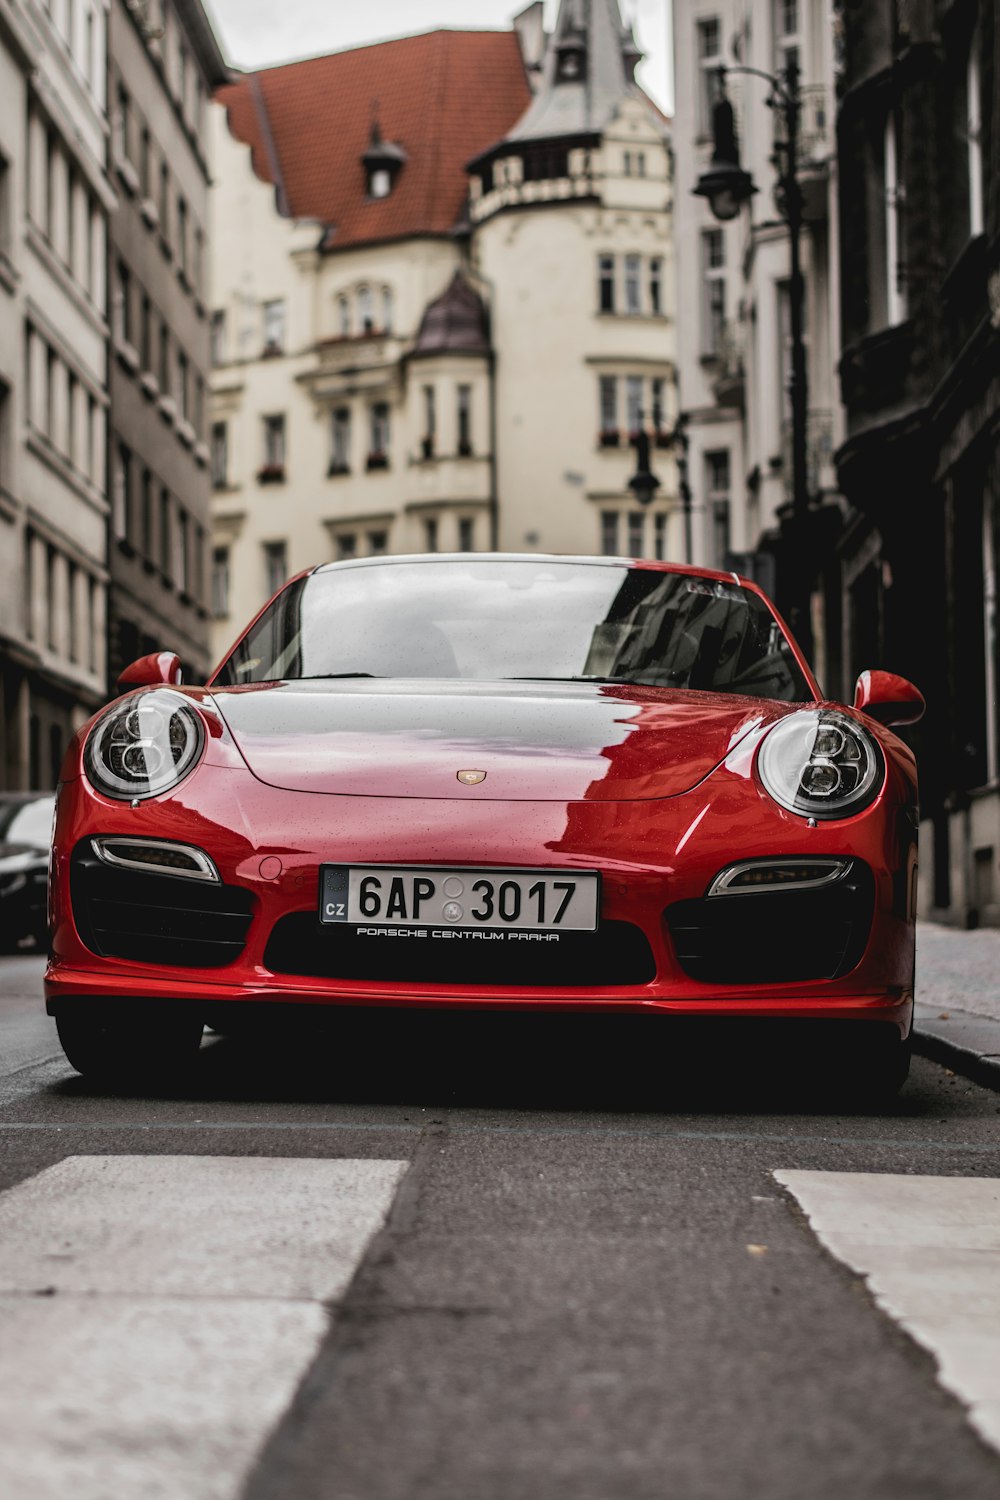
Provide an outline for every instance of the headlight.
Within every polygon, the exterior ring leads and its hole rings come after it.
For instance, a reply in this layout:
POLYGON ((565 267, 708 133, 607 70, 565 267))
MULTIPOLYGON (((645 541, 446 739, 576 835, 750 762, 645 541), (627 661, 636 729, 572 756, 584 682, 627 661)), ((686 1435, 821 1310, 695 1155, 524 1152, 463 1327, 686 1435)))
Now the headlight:
POLYGON ((860 725, 846 715, 831 710, 793 712, 772 729, 765 738, 758 757, 759 776, 770 796, 785 809, 805 817, 830 819, 848 817, 869 804, 877 794, 883 779, 883 761, 876 742, 860 725))
POLYGON ((201 718, 185 698, 168 690, 155 689, 132 698, 110 711, 96 726, 88 739, 84 760, 87 777, 98 791, 112 798, 124 800, 148 798, 172 789, 190 772, 200 756, 205 738, 201 718))

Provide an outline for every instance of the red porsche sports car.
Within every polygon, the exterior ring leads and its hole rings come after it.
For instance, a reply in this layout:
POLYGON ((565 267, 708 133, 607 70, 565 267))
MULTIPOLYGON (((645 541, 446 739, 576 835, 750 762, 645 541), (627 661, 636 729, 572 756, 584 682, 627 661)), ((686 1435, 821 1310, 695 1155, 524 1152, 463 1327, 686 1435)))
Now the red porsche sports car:
POLYGON ((825 700, 798 647, 760 588, 734 574, 615 559, 501 555, 365 558, 316 568, 290 581, 254 620, 205 687, 180 685, 177 658, 165 652, 137 661, 119 680, 124 694, 79 730, 62 769, 51 880, 52 955, 44 984, 68 1060, 83 1073, 178 1063, 197 1049, 205 1023, 223 1029, 247 1008, 356 1006, 640 1012, 715 1018, 721 1039, 731 1017, 808 1019, 852 1027, 852 1058, 891 1088, 905 1078, 913 993, 918 788, 912 751, 886 727, 913 722, 924 708, 916 688, 887 672, 863 673, 852 708, 825 700))

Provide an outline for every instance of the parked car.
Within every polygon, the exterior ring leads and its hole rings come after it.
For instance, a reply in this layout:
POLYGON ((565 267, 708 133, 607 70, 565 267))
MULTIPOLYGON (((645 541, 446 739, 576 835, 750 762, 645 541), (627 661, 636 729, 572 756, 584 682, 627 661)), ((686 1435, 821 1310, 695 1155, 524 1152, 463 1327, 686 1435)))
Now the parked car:
POLYGON ((50 793, 0 793, 0 951, 9 952, 29 942, 44 948, 47 938, 46 899, 49 856, 53 824, 55 797, 50 793))
POLYGON ((619 559, 500 555, 431 556, 364 559, 320 566, 290 581, 253 621, 205 687, 181 687, 175 655, 145 657, 122 674, 122 696, 80 729, 64 763, 53 863, 53 954, 45 986, 67 1057, 83 1073, 180 1062, 197 1048, 204 1023, 224 1029, 240 1012, 263 1007, 359 1006, 660 1013, 665 1047, 677 1016, 713 1017, 721 1051, 734 1018, 829 1023, 810 1032, 806 1050, 849 1039, 849 1069, 892 1089, 906 1076, 912 1008, 918 799, 913 754, 889 728, 919 718, 924 702, 913 686, 883 671, 862 674, 852 706, 826 700, 799 648, 759 587, 733 574, 619 559))

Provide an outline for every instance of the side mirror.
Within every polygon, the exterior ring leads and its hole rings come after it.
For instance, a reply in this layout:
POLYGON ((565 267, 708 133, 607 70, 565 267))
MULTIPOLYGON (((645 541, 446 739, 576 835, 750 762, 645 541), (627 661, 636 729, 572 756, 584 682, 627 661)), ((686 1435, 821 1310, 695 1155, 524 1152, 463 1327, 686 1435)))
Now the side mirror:
POLYGON ((863 672, 857 681, 854 707, 887 726, 901 726, 917 722, 925 712, 925 700, 917 688, 907 680, 895 674, 877 670, 863 672))
POLYGON ((117 680, 117 688, 122 691, 138 686, 176 686, 180 684, 182 675, 180 658, 176 653, 166 652, 159 652, 147 655, 133 662, 122 671, 117 680))

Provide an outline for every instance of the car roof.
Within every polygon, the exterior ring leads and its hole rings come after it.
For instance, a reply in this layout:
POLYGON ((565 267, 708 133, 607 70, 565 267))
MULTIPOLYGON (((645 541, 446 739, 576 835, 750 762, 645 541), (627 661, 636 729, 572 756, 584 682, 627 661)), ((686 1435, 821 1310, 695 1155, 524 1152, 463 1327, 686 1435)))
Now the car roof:
POLYGON ((757 591, 757 586, 737 573, 662 561, 614 556, 501 552, 384 554, 372 557, 346 559, 318 565, 312 572, 323 573, 351 568, 420 563, 430 565, 453 561, 554 563, 608 567, 640 568, 739 584, 757 591))

